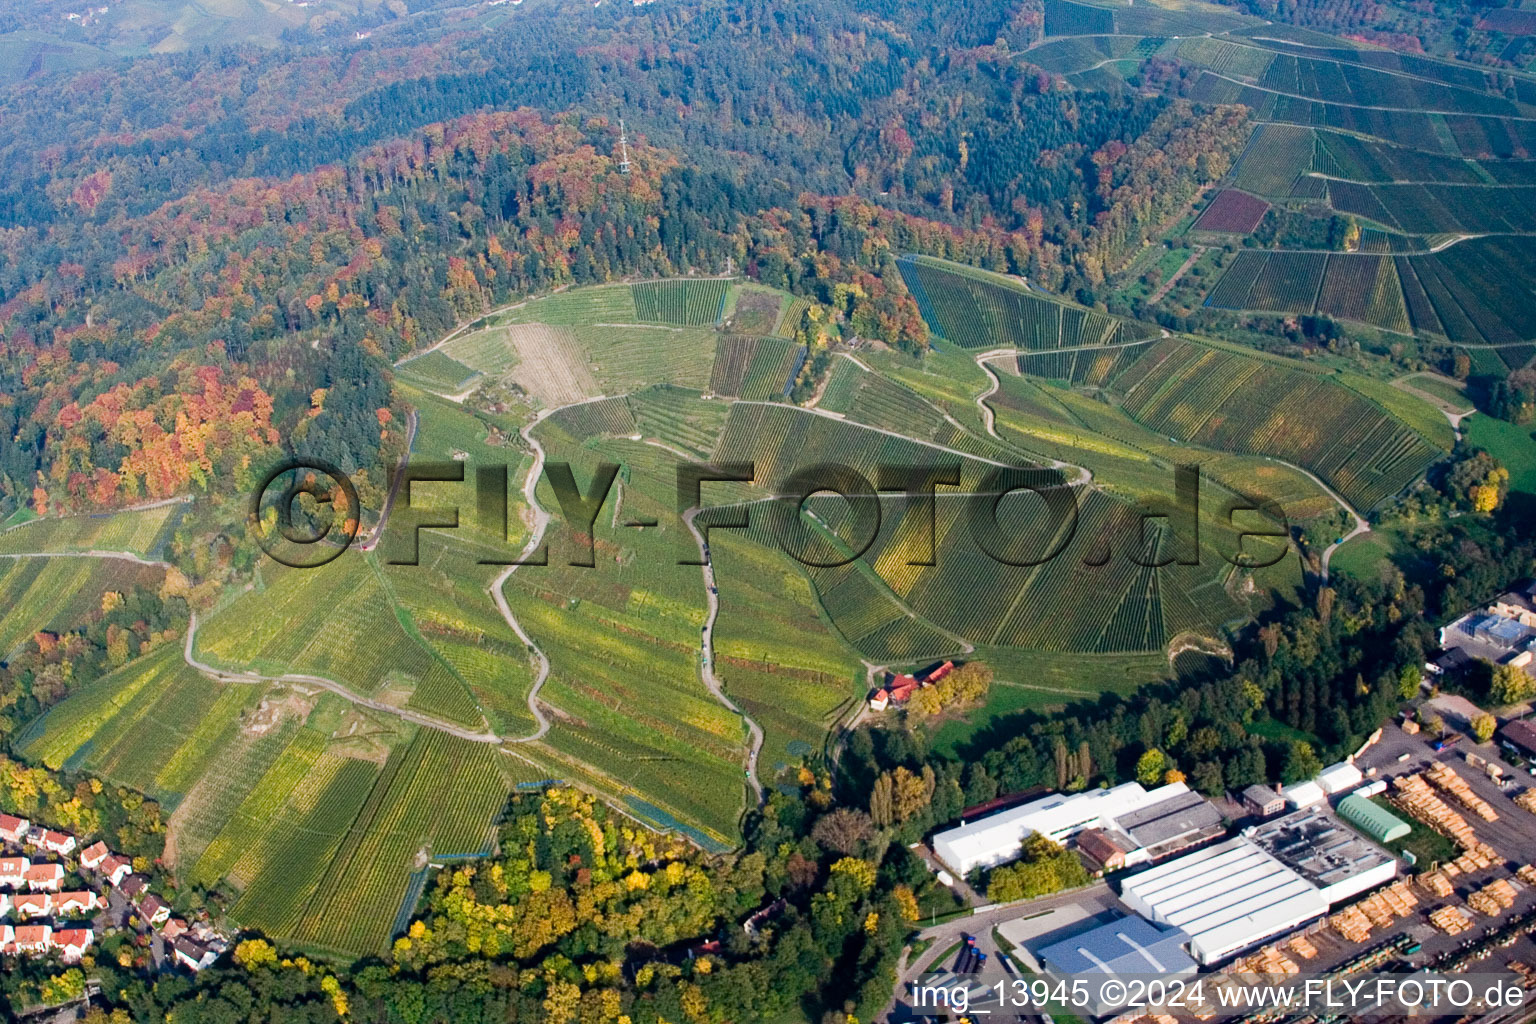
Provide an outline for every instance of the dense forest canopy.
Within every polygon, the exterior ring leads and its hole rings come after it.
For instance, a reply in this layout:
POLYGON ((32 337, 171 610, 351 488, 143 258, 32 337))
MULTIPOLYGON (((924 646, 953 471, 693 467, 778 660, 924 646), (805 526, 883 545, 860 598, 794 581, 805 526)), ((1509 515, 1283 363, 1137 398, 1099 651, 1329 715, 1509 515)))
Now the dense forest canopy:
POLYGON ((302 451, 381 478, 397 403, 385 365, 499 302, 565 285, 740 267, 764 282, 829 301, 835 283, 856 285, 853 315, 864 334, 912 348, 923 345, 924 329, 889 263, 893 253, 916 249, 1032 276, 1053 289, 1093 285, 1160 220, 1228 166, 1246 130, 1238 108, 1197 109, 1161 97, 1079 91, 1011 56, 1007 39, 1028 40, 1038 27, 1031 7, 707 3, 635 7, 536 5, 484 36, 398 32, 341 58, 318 51, 234 49, 140 58, 31 81, 0 98, 0 392, 0 503, 43 511, 109 506, 238 480, 281 450, 302 451), (631 127, 635 174, 616 173, 617 114, 631 127), (184 408, 187 374, 205 382, 205 407, 184 408))

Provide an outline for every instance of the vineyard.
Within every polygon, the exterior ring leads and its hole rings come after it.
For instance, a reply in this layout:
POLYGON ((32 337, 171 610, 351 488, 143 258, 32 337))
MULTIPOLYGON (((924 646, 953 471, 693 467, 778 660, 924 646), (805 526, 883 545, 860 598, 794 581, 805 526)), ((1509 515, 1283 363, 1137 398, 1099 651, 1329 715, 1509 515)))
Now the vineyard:
POLYGON ((155 558, 179 521, 184 507, 178 502, 140 510, 36 519, 0 532, 0 554, 44 552, 124 552, 144 558, 155 558))
POLYGON ((1047 36, 1107 35, 1115 32, 1114 12, 1109 9, 1071 2, 1071 0, 1045 0, 1045 18, 1044 29, 1047 36))
POLYGON ((1096 349, 1086 348, 1063 352, 1021 353, 1016 358, 1017 371, 1023 375, 1063 381, 1074 386, 1103 387, 1120 371, 1144 353, 1149 342, 1096 349))
POLYGON ((732 286, 731 279, 679 280, 680 278, 638 283, 631 285, 636 319, 641 322, 652 322, 683 326, 699 326, 717 323, 722 318, 727 294, 732 286))
POLYGON ((1261 195, 1279 197, 1288 196, 1299 175, 1311 169, 1315 144, 1313 131, 1309 128, 1280 124, 1261 124, 1256 127, 1234 171, 1236 187, 1261 195))
POLYGON ((714 330, 702 328, 679 329, 650 325, 614 325, 574 328, 573 332, 579 346, 578 350, 596 384, 596 388, 585 394, 618 394, 657 384, 669 384, 703 390, 708 384, 718 336, 714 330))
POLYGON ((629 400, 638 422, 638 432, 672 447, 680 448, 699 459, 707 459, 724 424, 727 409, 722 403, 702 401, 698 392, 660 385, 635 393, 629 400))
POLYGON ((760 401, 777 398, 785 394, 792 383, 792 375, 803 357, 804 347, 780 338, 733 335, 723 335, 719 341, 709 380, 709 389, 712 394, 760 401))
POLYGON ((481 375, 478 371, 451 357, 442 350, 436 350, 403 362, 396 367, 396 371, 403 379, 438 393, 456 394, 465 390, 481 375))
POLYGON ((1187 441, 1229 451, 1277 457, 1313 471, 1341 493, 1355 507, 1365 511, 1406 486, 1440 455, 1439 449, 1371 401, 1320 376, 1272 362, 1168 338, 1153 345, 1113 383, 1125 397, 1124 410, 1152 430, 1187 441))
POLYGON ((1328 196, 1335 209, 1365 217, 1410 233, 1527 233, 1536 231, 1536 186, 1492 186, 1472 184, 1379 184, 1373 185, 1331 182, 1328 196))
POLYGON ((1269 208, 1269 204, 1253 195, 1233 189, 1220 191, 1191 226, 1191 231, 1246 235, 1256 230, 1269 208))
POLYGON ((590 401, 564 407, 548 417, 548 421, 575 437, 610 435, 615 436, 629 436, 637 432, 637 425, 628 400, 622 397, 617 397, 590 401))
POLYGON ((511 309, 500 312, 489 319, 492 325, 520 323, 531 323, 570 327, 609 323, 635 323, 638 319, 632 286, 620 284, 566 290, 522 303, 511 309))
MULTIPOLYGON (((1056 487, 1050 508, 1034 502, 1012 512, 1004 535, 1029 538, 1027 561, 1037 561, 1061 544, 1061 552, 1038 566, 1003 564, 980 547, 967 523, 964 500, 938 500, 937 553, 926 553, 926 521, 919 508, 893 496, 881 503, 885 511, 873 543, 856 563, 809 572, 826 613, 846 639, 869 659, 905 661, 955 650, 957 636, 976 644, 1001 644, 1039 650, 1091 652, 1146 651, 1160 648, 1171 634, 1160 597, 1170 586, 1179 590, 1173 608, 1206 607, 1212 616, 1201 620, 1208 628, 1245 613, 1222 589, 1219 566, 1149 570, 1132 558, 1146 544, 1133 535, 1140 521, 1129 505, 1097 492, 1056 487), (1107 564, 1092 556, 1102 548, 1114 554, 1107 564), (1072 515, 1055 506, 1078 506, 1076 530, 1072 515)), ((716 457, 756 461, 760 481, 821 460, 834 449, 848 455, 877 447, 858 440, 858 427, 777 407, 734 408, 716 457)), ((813 506, 819 518, 845 542, 852 539, 841 526, 846 503, 832 499, 813 506)), ((756 538, 767 547, 775 542, 766 532, 756 538)), ((962 490, 974 470, 962 468, 962 490)), ((821 544, 822 555, 838 550, 821 544)))
POLYGON ((507 799, 508 787, 497 762, 505 756, 487 745, 470 743, 436 731, 422 730, 411 743, 393 752, 367 801, 311 895, 304 901, 305 911, 290 936, 299 943, 361 956, 384 951, 409 875, 419 867, 418 853, 444 858, 482 853, 491 839, 491 825, 507 799))
POLYGON ((162 569, 121 560, 77 558, 0 558, 0 660, 41 629, 60 632, 82 628, 90 614, 100 611, 103 595, 110 592, 125 594, 137 587, 158 591, 165 576, 162 569))
POLYGON ((1013 347, 1031 350, 1121 344, 1156 334, 1156 328, 1071 305, 1033 293, 1017 282, 1003 276, 931 258, 903 256, 898 262, 904 281, 918 303, 923 318, 934 333, 963 348, 978 349, 1013 347))
POLYGON ((1239 253, 1205 301, 1211 307, 1295 314, 1320 313, 1404 333, 1410 330, 1436 330, 1424 318, 1433 314, 1434 307, 1422 294, 1422 287, 1402 274, 1408 258, 1358 253, 1272 252, 1245 250, 1239 253))
POLYGON ((514 369, 517 364, 517 354, 509 339, 509 332, 504 328, 486 328, 460 337, 448 343, 440 350, 458 363, 480 373, 499 378, 514 369))

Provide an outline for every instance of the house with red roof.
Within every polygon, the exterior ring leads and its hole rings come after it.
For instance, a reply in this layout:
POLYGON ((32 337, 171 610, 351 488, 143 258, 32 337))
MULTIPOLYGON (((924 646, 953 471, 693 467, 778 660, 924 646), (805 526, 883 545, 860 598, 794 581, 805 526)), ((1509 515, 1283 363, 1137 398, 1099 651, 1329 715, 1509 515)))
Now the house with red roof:
POLYGON ((94 870, 106 861, 111 854, 104 841, 99 841, 81 851, 80 862, 83 867, 94 870))
POLYGON ((165 941, 171 942, 187 933, 189 929, 187 923, 179 918, 170 918, 161 929, 161 935, 165 941))
POLYGON ((74 836, 61 832, 49 830, 44 832, 40 845, 48 851, 62 855, 67 855, 75 849, 77 844, 74 836))
POLYGON ((105 906, 105 901, 94 893, 87 891, 78 891, 58 894, 53 900, 53 909, 55 913, 66 915, 90 913, 105 906))
POLYGON ((57 863, 32 864, 25 873, 25 883, 28 889, 33 892, 47 891, 56 892, 60 890, 64 876, 64 870, 62 865, 57 863))
POLYGON ((132 865, 130 861, 117 855, 112 855, 102 862, 100 870, 110 885, 119 886, 132 874, 132 865))
POLYGON ((52 927, 45 924, 14 927, 13 940, 7 947, 7 951, 14 953, 43 953, 49 949, 52 937, 52 927))
POLYGON ((12 908, 16 917, 20 919, 27 919, 51 915, 53 908, 53 896, 49 893, 41 893, 17 894, 12 898, 12 908))
POLYGON ((25 857, 0 857, 0 886, 19 887, 25 884, 27 871, 31 868, 31 861, 25 857))
POLYGON ((6 814, 0 814, 0 840, 12 843, 20 843, 26 835, 31 826, 29 820, 6 814))
POLYGON ((169 906, 155 894, 149 893, 143 897, 139 904, 139 908, 142 915, 152 926, 158 926, 169 920, 171 911, 169 906))
POLYGON ((61 953, 66 961, 75 961, 81 958, 94 941, 93 931, 88 928, 58 930, 51 935, 51 947, 61 953))
POLYGON ((883 711, 889 706, 890 698, 889 692, 883 688, 877 688, 868 700, 868 705, 871 711, 883 711))

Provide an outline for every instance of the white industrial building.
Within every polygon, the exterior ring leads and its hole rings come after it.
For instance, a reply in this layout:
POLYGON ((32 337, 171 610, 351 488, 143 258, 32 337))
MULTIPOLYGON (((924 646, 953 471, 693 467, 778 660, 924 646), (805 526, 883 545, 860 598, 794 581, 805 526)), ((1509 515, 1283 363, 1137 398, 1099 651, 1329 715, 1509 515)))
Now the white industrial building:
POLYGON ((1317 887, 1250 840, 1240 837, 1185 855, 1124 880, 1121 897, 1132 910, 1156 923, 1180 929, 1190 936, 1189 951, 1202 965, 1214 964, 1320 917, 1327 913, 1329 904, 1317 887))
POLYGON ((1115 835, 1132 852, 1126 856, 1126 864, 1142 863, 1161 852, 1180 848, 1177 844, 1203 841, 1221 833, 1220 813, 1180 781, 1148 791, 1139 783, 1131 782, 1108 788, 1072 794, 1054 794, 936 834, 931 845, 937 858, 961 877, 978 867, 988 868, 1017 858, 1024 838, 1036 832, 1062 844, 1088 827, 1100 828, 1115 835))
POLYGON ((1293 809, 1303 809, 1326 801, 1327 795, 1320 784, 1312 779, 1284 787, 1281 792, 1288 806, 1293 809))
POLYGON ((1326 805, 1316 805, 1244 830, 1245 836, 1315 886, 1331 906, 1366 891, 1389 882, 1396 878, 1397 864, 1393 856, 1339 819, 1326 805))
POLYGON ((1328 796, 1338 795, 1360 785, 1365 780, 1361 770, 1348 760, 1326 767, 1314 779, 1328 796))

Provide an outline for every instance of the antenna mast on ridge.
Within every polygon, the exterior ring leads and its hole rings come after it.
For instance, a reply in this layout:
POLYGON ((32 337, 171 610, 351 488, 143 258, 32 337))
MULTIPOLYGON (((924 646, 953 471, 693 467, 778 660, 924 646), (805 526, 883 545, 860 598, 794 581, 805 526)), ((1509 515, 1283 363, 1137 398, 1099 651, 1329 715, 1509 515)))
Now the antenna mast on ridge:
POLYGON ((621 119, 621 137, 620 141, 621 149, 621 159, 618 165, 620 173, 626 175, 630 174, 631 166, 627 150, 627 134, 623 119, 621 119))

